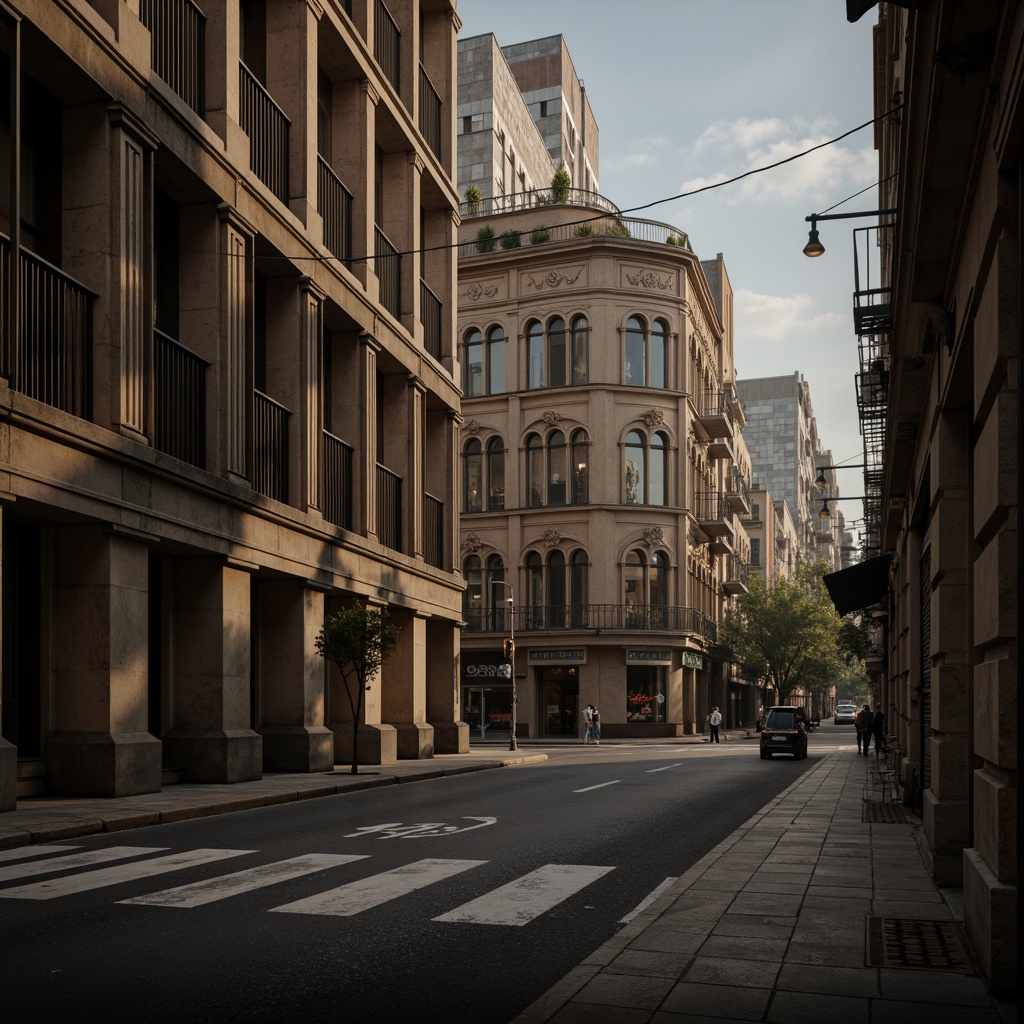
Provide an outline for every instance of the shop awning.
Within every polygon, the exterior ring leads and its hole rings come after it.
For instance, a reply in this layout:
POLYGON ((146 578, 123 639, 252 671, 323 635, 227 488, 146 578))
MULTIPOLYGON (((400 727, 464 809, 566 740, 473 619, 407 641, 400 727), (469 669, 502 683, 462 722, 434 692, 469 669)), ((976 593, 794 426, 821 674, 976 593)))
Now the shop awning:
POLYGON ((888 578, 892 557, 891 553, 871 558, 839 571, 824 576, 823 581, 837 611, 841 615, 867 608, 879 602, 885 597, 888 587, 888 578))

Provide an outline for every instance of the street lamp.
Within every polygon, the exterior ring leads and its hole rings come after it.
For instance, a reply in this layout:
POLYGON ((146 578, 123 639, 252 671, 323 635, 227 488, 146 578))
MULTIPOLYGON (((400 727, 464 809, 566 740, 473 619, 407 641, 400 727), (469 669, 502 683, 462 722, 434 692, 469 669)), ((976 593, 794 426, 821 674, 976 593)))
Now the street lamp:
POLYGON ((518 749, 516 735, 516 709, 517 701, 514 658, 515 654, 514 629, 514 589, 512 585, 502 580, 492 580, 493 583, 509 588, 510 596, 507 600, 510 607, 510 636, 503 646, 503 652, 509 665, 509 676, 511 683, 511 732, 509 750, 514 751, 518 749))
POLYGON ((819 238, 816 224, 820 220, 833 220, 859 218, 886 215, 892 215, 897 212, 895 208, 877 210, 834 214, 811 214, 804 219, 811 224, 808 242, 803 249, 804 255, 813 258, 819 257, 824 254, 825 249, 819 238))

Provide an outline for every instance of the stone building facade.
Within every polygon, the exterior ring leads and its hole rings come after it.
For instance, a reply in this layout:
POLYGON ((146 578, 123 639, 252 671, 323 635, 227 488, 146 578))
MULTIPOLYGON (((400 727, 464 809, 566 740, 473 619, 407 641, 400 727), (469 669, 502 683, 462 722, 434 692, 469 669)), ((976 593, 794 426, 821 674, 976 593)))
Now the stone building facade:
POLYGON ((228 0, 199 8, 188 0, 15 0, 0 9, 2 168, 21 168, 0 183, 0 287, 5 300, 0 361, 0 513, 3 522, 1 810, 11 810, 18 791, 123 795, 159 790, 165 777, 223 783, 258 778, 263 771, 321 771, 346 758, 351 719, 340 682, 316 654, 314 640, 329 611, 355 601, 386 607, 401 630, 400 646, 367 697, 364 755, 377 762, 468 749, 468 733, 456 723, 461 581, 457 574, 456 460, 459 402, 454 302, 456 220, 454 103, 457 15, 448 0, 228 0))

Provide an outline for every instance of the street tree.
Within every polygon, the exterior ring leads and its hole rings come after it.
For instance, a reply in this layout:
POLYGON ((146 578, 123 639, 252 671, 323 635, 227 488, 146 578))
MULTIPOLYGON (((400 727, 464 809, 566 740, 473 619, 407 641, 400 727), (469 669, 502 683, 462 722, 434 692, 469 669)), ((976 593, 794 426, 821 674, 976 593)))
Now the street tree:
POLYGON ((389 622, 387 608, 367 607, 356 601, 349 607, 330 615, 315 642, 318 653, 326 660, 334 663, 342 675, 343 685, 352 713, 352 757, 351 774, 358 774, 358 751, 359 729, 366 693, 393 652, 400 637, 400 628, 389 622))
POLYGON ((762 679, 775 690, 781 703, 789 703, 794 694, 801 692, 809 696, 822 693, 831 686, 843 665, 845 651, 840 641, 841 621, 821 581, 826 566, 821 562, 800 568, 795 579, 781 578, 768 588, 761 573, 753 574, 749 582, 749 593, 740 597, 734 610, 727 614, 720 635, 720 640, 734 651, 748 676, 762 679))

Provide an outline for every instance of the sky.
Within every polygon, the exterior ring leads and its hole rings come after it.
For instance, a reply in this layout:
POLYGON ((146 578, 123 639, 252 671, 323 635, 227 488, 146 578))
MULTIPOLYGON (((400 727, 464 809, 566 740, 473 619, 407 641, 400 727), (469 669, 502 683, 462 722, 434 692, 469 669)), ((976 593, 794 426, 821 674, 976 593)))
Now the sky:
MULTIPOLYGON (((871 30, 878 17, 874 8, 852 26, 846 19, 844 0, 634 0, 626 5, 594 0, 459 0, 460 38, 491 32, 502 46, 562 33, 579 77, 583 79, 600 133, 599 192, 623 210, 687 193, 772 164, 847 133, 873 118, 871 30)), ((804 218, 842 203, 834 213, 877 210, 878 164, 870 125, 811 154, 736 182, 652 207, 635 215, 668 223, 686 232, 699 259, 723 253, 735 294, 735 360, 739 379, 801 373, 808 383, 822 444, 837 462, 863 462, 854 377, 860 366, 852 317, 854 283, 853 228, 871 225, 872 219, 818 223, 826 254, 814 260, 802 255, 809 227, 804 218)), ((837 474, 841 494, 863 495, 860 469, 837 474)), ((861 503, 847 500, 841 506, 848 523, 862 517, 861 503)))

